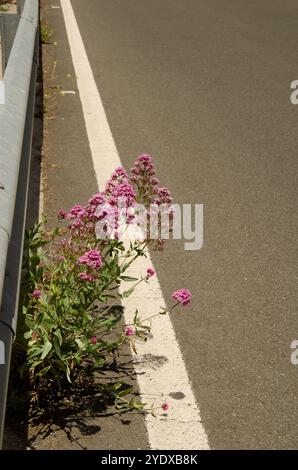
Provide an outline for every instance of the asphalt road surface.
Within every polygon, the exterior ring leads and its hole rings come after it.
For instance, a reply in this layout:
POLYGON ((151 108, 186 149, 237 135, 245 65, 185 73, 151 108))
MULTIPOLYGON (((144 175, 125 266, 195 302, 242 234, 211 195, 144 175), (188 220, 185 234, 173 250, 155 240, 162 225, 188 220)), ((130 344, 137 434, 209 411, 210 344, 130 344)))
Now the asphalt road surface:
MULTIPOLYGON (((173 317, 174 326, 201 413, 202 421, 212 449, 235 448, 298 448, 298 368, 290 363, 290 343, 298 337, 297 285, 298 270, 297 259, 298 107, 290 103, 290 83, 298 77, 298 5, 296 0, 93 0, 71 0, 96 82, 123 165, 129 168, 138 153, 150 153, 154 157, 159 177, 171 190, 176 203, 204 203, 204 247, 198 251, 184 251, 184 241, 169 242, 163 256, 152 253, 165 299, 178 287, 188 287, 194 295, 191 309, 173 317)), ((77 162, 77 173, 72 172, 70 189, 65 189, 66 202, 70 202, 79 183, 83 186, 82 197, 95 185, 82 116, 76 122, 65 137, 75 134, 69 169, 77 162)), ((51 13, 57 34, 64 40, 63 23, 57 11, 51 13)), ((70 117, 81 108, 76 105, 65 114, 70 117)), ((64 160, 70 150, 63 149, 64 160)))

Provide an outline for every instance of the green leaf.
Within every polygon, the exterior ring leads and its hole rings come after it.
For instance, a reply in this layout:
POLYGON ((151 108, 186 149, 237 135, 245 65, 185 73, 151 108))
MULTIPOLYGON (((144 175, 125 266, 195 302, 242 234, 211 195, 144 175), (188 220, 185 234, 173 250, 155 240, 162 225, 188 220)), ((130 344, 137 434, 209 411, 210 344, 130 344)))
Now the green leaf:
POLYGON ((59 346, 57 338, 54 338, 53 341, 54 348, 56 353, 59 358, 61 358, 61 353, 60 346, 59 346))
POLYGON ((44 240, 39 239, 35 240, 30 243, 30 247, 31 249, 35 249, 35 250, 39 248, 48 244, 49 244, 49 241, 45 240, 44 240))
POLYGON ((161 310, 159 313, 160 315, 164 315, 168 313, 168 310, 164 307, 160 306, 161 310))
POLYGON ((129 405, 124 403, 125 404, 119 403, 115 403, 115 408, 120 411, 129 410, 129 405))
POLYGON ((42 360, 44 360, 51 350, 52 348, 52 343, 48 340, 47 340, 44 345, 42 349, 43 351, 41 357, 42 360))
POLYGON ((147 404, 146 403, 136 402, 132 402, 132 407, 135 409, 139 410, 143 410, 147 404))
POLYGON ((38 255, 34 255, 30 257, 30 263, 31 267, 36 267, 40 262, 40 257, 38 255))
POLYGON ((129 282, 138 281, 138 278, 127 276, 121 276, 121 279, 124 281, 129 282))
POLYGON ((124 292, 123 292, 122 296, 123 298, 127 298, 133 293, 134 289, 135 288, 132 288, 128 290, 124 292))
POLYGON ((69 366, 67 364, 66 367, 66 376, 69 383, 72 383, 70 376, 71 371, 70 370, 69 366))
POLYGON ((133 387, 129 387, 129 388, 122 390, 116 394, 117 398, 120 397, 127 395, 133 392, 133 387))
POLYGON ((82 340, 78 338, 75 338, 75 341, 79 348, 81 349, 85 349, 85 346, 82 340))
POLYGON ((138 313, 138 309, 136 309, 134 317, 133 322, 134 323, 136 324, 139 319, 138 313))
POLYGON ((24 334, 24 339, 31 339, 32 335, 32 330, 28 331, 24 334))
POLYGON ((119 390, 122 386, 122 383, 112 383, 114 384, 109 384, 107 387, 108 390, 111 391, 115 391, 119 390))
POLYGON ((94 360, 94 367, 102 367, 104 365, 105 361, 105 359, 101 357, 99 358, 94 360))
POLYGON ((58 330, 54 331, 54 335, 58 338, 60 348, 62 346, 63 340, 62 336, 61 331, 60 329, 56 329, 58 330))
POLYGON ((36 347, 30 348, 29 353, 29 359, 31 359, 41 354, 43 350, 44 349, 38 346, 39 347, 34 346, 36 347))

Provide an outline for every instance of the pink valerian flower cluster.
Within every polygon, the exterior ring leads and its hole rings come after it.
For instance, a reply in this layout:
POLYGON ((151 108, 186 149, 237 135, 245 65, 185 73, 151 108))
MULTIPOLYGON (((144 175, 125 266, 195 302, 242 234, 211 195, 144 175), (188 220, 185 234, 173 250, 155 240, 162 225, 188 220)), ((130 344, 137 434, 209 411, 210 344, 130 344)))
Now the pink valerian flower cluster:
POLYGON ((99 275, 98 270, 102 267, 103 263, 100 251, 96 249, 94 249, 86 252, 77 259, 77 264, 81 266, 86 266, 88 272, 83 271, 78 274, 79 279, 86 282, 92 282, 97 279, 99 275))
POLYGON ((136 160, 133 167, 131 169, 132 176, 131 177, 131 181, 133 181, 138 189, 140 200, 139 202, 150 203, 148 204, 155 203, 159 205, 163 203, 170 204, 172 200, 170 193, 168 189, 164 187, 160 187, 160 183, 158 179, 155 175, 155 170, 154 165, 152 161, 152 157, 147 154, 141 154, 136 160))
POLYGON ((96 207, 105 203, 105 197, 103 193, 99 193, 94 195, 88 201, 89 206, 93 207, 94 206, 96 207))
POLYGON ((72 219, 76 219, 76 218, 80 219, 84 217, 85 215, 85 209, 80 205, 75 205, 70 211, 68 215, 69 218, 72 219))
POLYGON ((67 215, 67 218, 72 219, 83 222, 95 221, 97 220, 96 213, 96 209, 98 205, 104 204, 105 200, 103 193, 99 193, 92 196, 89 200, 87 205, 83 207, 79 205, 75 205, 70 211, 67 215))
POLYGON ((82 251, 76 241, 71 238, 63 238, 58 242, 57 247, 57 252, 55 256, 55 257, 58 263, 59 262, 63 261, 70 255, 75 255, 79 256, 82 251))
POLYGON ((116 186, 112 193, 112 197, 109 199, 108 203, 114 206, 118 205, 118 199, 121 198, 121 200, 125 203, 127 207, 133 206, 136 202, 136 197, 134 189, 132 185, 127 182, 123 182, 116 186))
POLYGON ((60 210, 57 215, 59 220, 65 219, 70 221, 68 228, 71 234, 71 237, 77 239, 85 237, 83 236, 93 235, 95 230, 95 224, 102 219, 107 214, 102 211, 100 214, 97 210, 98 206, 104 205, 105 201, 105 193, 99 193, 93 195, 89 200, 87 206, 82 206, 78 204, 72 207, 69 212, 65 212, 64 210, 60 210))
MULTIPOLYGON (((118 167, 112 175, 109 181, 107 182, 105 190, 106 201, 108 205, 107 223, 109 224, 114 221, 114 225, 117 225, 111 229, 116 231, 114 234, 116 239, 118 234, 117 229, 119 228, 119 221, 129 224, 133 222, 134 217, 131 213, 131 209, 136 205, 136 195, 134 187, 130 178, 124 168, 118 167), (120 207, 119 210, 115 212, 116 208, 120 207)), ((107 227, 107 231, 111 228, 111 227, 107 227)))
POLYGON ((59 217, 57 218, 62 220, 66 218, 67 216, 67 212, 63 210, 59 210, 57 216, 59 217))
POLYGON ((97 344, 98 340, 96 336, 94 336, 90 338, 90 343, 93 345, 97 344))
POLYGON ((96 278, 96 276, 89 274, 85 272, 80 272, 79 274, 79 278, 83 281, 89 282, 93 282, 96 278))
POLYGON ((35 289, 32 294, 33 298, 37 300, 40 299, 41 295, 42 295, 41 290, 37 289, 35 289))
MULTIPOLYGON (((120 227, 118 222, 121 218, 123 214, 118 210, 118 202, 121 201, 121 205, 123 205, 125 210, 134 206, 136 202, 136 196, 134 188, 125 170, 121 166, 115 170, 106 186, 105 191, 100 193, 94 194, 89 200, 87 206, 76 205, 67 213, 61 210, 58 214, 59 220, 66 219, 70 220, 69 228, 72 237, 78 239, 95 233, 95 225, 102 220, 106 238, 114 234, 117 239, 117 229, 120 227)), ((133 218, 130 214, 126 219, 126 223, 132 222, 133 218)))
MULTIPOLYGON (((166 187, 161 187, 159 181, 155 175, 155 169, 150 155, 146 154, 141 154, 136 160, 133 167, 130 169, 132 174, 131 179, 135 185, 136 189, 137 199, 138 202, 144 204, 147 209, 154 203, 158 207, 162 205, 162 211, 163 217, 159 221, 159 232, 156 247, 161 249, 164 244, 164 240, 162 239, 163 229, 167 233, 172 231, 173 223, 173 209, 171 205, 172 199, 170 192, 166 187), (162 226, 162 222, 168 220, 169 222, 166 226, 162 226)), ((148 214, 148 227, 150 222, 150 214, 148 214)))
POLYGON ((98 208, 98 207, 102 207, 104 203, 100 203, 97 207, 94 203, 90 205, 85 208, 85 220, 83 221, 87 227, 89 226, 93 228, 95 223, 96 223, 105 218, 107 214, 107 211, 103 209, 99 213, 98 208))
POLYGON ((187 289, 184 288, 177 291, 172 294, 172 298, 177 301, 183 306, 187 306, 191 304, 191 292, 187 289))
POLYGON ((154 201, 157 205, 166 204, 171 204, 173 200, 173 199, 169 190, 165 187, 162 187, 157 189, 157 196, 154 201))
POLYGON ((85 253, 78 259, 78 263, 84 265, 85 265, 93 269, 97 269, 102 267, 102 261, 101 254, 98 250, 94 249, 96 250, 90 250, 85 253))
POLYGON ((146 274, 147 279, 148 279, 153 276, 155 275, 155 270, 152 268, 148 268, 147 271, 147 276, 146 274))
POLYGON ((126 170, 122 167, 118 167, 112 174, 110 180, 107 181, 105 188, 105 196, 108 198, 112 196, 114 191, 117 187, 118 186, 123 183, 129 182, 128 174, 127 174, 126 170))
MULTIPOLYGON (((67 214, 64 210, 59 211, 58 216, 60 220, 66 219, 70 221, 68 227, 72 238, 78 241, 93 236, 98 227, 100 221, 100 235, 97 234, 98 238, 104 239, 113 238, 118 239, 120 235, 120 231, 126 228, 121 224, 130 224, 134 222, 138 216, 137 205, 142 203, 148 210, 151 204, 158 206, 162 206, 163 216, 159 220, 159 227, 158 231, 154 236, 160 239, 157 242, 157 247, 162 248, 164 242, 162 222, 167 220, 166 214, 168 215, 169 225, 165 226, 165 234, 172 230, 173 212, 171 204, 172 200, 170 192, 167 188, 160 186, 160 182, 155 175, 155 169, 150 155, 146 154, 142 154, 136 160, 129 175, 121 166, 116 169, 107 183, 104 191, 93 195, 89 200, 86 206, 75 204, 67 214)), ((148 224, 150 223, 150 213, 148 212, 147 216, 148 224)))
POLYGON ((153 202, 154 198, 157 194, 158 187, 159 181, 155 176, 155 170, 154 166, 152 162, 152 157, 147 154, 141 154, 136 160, 133 167, 131 169, 131 181, 135 184, 138 198, 138 202, 145 204, 145 206, 149 206, 153 202))
MULTIPOLYGON (((155 173, 154 165, 153 165, 151 156, 147 154, 142 154, 140 155, 139 155, 135 162, 133 168, 132 166, 131 173, 137 177, 154 177, 155 173)), ((138 178, 134 178, 134 182, 138 180, 138 178)))

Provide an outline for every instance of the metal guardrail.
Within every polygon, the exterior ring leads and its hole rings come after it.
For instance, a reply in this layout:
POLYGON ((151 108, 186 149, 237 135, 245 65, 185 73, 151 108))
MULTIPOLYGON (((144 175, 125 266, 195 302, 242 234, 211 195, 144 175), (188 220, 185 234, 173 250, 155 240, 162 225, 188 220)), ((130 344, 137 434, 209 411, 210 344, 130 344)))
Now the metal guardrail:
POLYGON ((4 92, 4 104, 0 104, 0 449, 2 444, 12 344, 16 333, 18 304, 23 248, 31 154, 38 52, 38 33, 39 7, 38 0, 19 0, 18 5, 18 13, 14 15, 1 15, 1 42, 3 46, 4 78, 0 83, 4 92))

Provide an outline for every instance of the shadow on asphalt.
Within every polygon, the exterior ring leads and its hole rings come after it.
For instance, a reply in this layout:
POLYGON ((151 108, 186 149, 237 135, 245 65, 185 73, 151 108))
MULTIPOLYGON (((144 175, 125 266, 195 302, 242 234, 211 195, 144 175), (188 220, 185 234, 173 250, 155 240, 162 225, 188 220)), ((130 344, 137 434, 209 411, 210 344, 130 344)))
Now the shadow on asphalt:
POLYGON ((116 410, 114 403, 114 396, 106 389, 105 391, 105 385, 112 385, 121 382, 122 384, 121 390, 131 387, 135 379, 134 374, 133 364, 128 355, 125 355, 124 360, 120 365, 116 360, 106 364, 105 368, 96 374, 95 382, 90 384, 90 390, 88 387, 84 390, 78 386, 74 390, 69 396, 56 401, 48 400, 43 411, 31 408, 30 415, 30 433, 27 445, 31 450, 38 450, 46 444, 47 449, 51 449, 52 445, 57 446, 57 436, 59 436, 59 445, 64 449, 70 449, 74 447, 85 450, 90 449, 90 437, 92 443, 92 435, 96 441, 100 440, 99 432, 103 431, 100 420, 108 417, 112 417, 117 420, 120 425, 127 426, 132 422, 129 418, 132 412, 122 411, 116 410))

